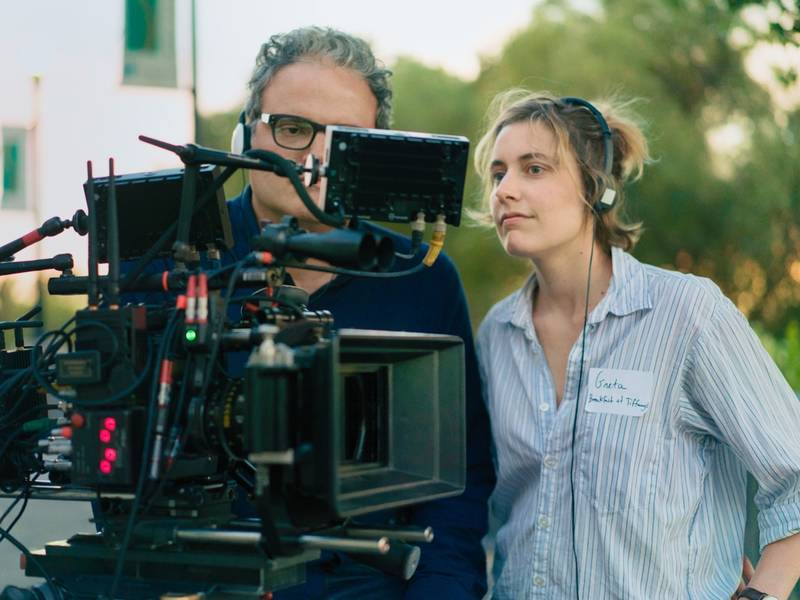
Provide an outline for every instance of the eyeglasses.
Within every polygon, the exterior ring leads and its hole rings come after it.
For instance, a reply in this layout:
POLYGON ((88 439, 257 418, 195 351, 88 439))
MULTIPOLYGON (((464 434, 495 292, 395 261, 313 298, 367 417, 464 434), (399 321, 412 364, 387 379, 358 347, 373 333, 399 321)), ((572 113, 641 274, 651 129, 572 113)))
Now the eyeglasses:
POLYGON ((303 150, 308 148, 313 142, 317 133, 325 131, 326 126, 300 116, 280 114, 261 113, 260 120, 270 126, 274 142, 280 147, 291 150, 303 150))

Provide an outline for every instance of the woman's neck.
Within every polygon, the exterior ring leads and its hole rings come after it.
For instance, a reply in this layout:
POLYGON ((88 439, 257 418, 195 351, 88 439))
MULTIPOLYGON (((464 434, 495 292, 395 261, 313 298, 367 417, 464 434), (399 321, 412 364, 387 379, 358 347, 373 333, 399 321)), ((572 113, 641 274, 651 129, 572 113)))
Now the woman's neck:
POLYGON ((534 307, 534 314, 555 313, 576 323, 582 323, 585 309, 590 258, 591 255, 591 278, 589 282, 589 313, 602 299, 608 290, 612 274, 612 258, 604 252, 598 243, 594 243, 593 256, 591 241, 570 251, 564 251, 533 259, 537 275, 537 286, 534 307))

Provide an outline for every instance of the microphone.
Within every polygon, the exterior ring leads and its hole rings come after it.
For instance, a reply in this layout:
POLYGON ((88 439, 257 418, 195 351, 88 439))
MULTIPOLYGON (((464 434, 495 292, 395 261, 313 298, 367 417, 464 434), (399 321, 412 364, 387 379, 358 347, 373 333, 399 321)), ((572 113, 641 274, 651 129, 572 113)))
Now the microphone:
POLYGON ((143 135, 138 135, 139 140, 174 153, 187 165, 198 164, 208 164, 246 169, 275 170, 271 166, 256 158, 212 149, 190 143, 185 145, 176 145, 143 135))

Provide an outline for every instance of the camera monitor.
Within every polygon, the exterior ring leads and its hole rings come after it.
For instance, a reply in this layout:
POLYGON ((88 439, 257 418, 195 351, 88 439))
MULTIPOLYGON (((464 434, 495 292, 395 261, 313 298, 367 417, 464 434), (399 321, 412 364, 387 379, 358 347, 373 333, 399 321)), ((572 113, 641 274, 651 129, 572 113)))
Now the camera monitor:
POLYGON ((328 126, 326 135, 325 162, 327 166, 326 177, 322 179, 321 188, 325 209, 329 213, 389 222, 409 222, 415 220, 418 212, 424 212, 426 221, 433 222, 438 214, 444 214, 447 224, 458 226, 460 222, 464 183, 468 159, 469 141, 466 137, 337 126, 328 126))
MULTIPOLYGON (((119 175, 114 178, 118 208, 120 259, 127 260, 141 257, 153 246, 163 232, 179 218, 184 169, 170 169, 157 171, 119 175)), ((223 190, 220 186, 214 200, 208 203, 204 209, 193 217, 189 242, 202 251, 210 244, 220 249, 233 247, 233 236, 223 190)), ((93 178, 96 199, 98 258, 100 262, 107 262, 107 214, 109 181, 108 177, 93 178)), ((197 200, 212 186, 213 179, 217 174, 217 168, 211 165, 203 165, 200 169, 197 185, 197 200)), ((170 243, 160 255, 165 256, 171 253, 170 243)), ((87 194, 87 183, 83 191, 87 194)))

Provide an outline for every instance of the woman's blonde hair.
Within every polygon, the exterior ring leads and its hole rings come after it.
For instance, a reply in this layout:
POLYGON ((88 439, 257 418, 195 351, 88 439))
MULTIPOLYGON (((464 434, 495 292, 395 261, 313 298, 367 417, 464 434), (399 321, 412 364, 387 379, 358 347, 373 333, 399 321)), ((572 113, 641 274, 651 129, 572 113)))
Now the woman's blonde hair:
POLYGON ((489 168, 494 144, 503 128, 517 122, 543 123, 552 131, 556 139, 559 164, 563 164, 568 152, 573 155, 578 165, 587 209, 596 214, 596 239, 607 253, 613 245, 630 251, 642 233, 642 223, 627 223, 623 217, 624 195, 623 185, 640 177, 645 163, 649 161, 648 144, 637 119, 626 111, 630 103, 613 100, 592 102, 604 116, 612 135, 613 156, 611 174, 606 173, 604 167, 604 141, 601 126, 593 114, 585 107, 567 102, 547 92, 532 92, 522 89, 512 89, 496 96, 487 113, 488 128, 475 149, 475 167, 483 183, 482 203, 479 211, 472 211, 472 217, 483 223, 491 225, 490 202, 493 186, 489 168), (615 203, 611 210, 601 213, 594 212, 593 208, 608 187, 616 191, 615 203))

